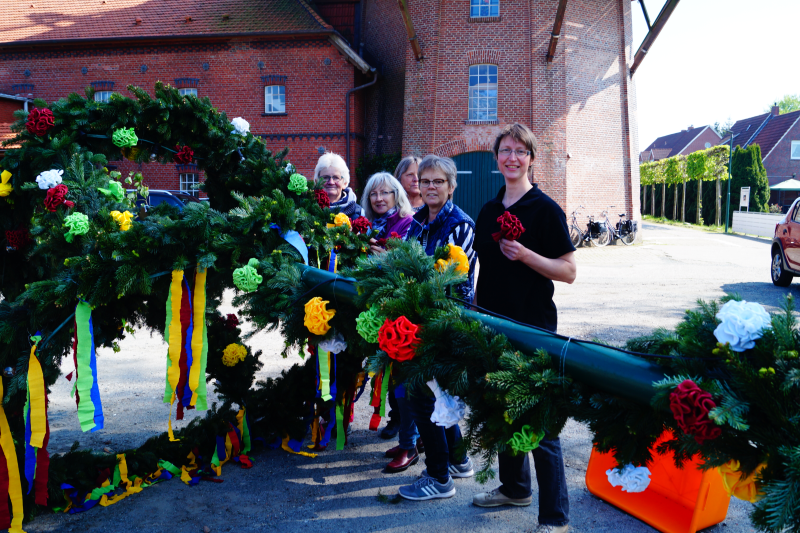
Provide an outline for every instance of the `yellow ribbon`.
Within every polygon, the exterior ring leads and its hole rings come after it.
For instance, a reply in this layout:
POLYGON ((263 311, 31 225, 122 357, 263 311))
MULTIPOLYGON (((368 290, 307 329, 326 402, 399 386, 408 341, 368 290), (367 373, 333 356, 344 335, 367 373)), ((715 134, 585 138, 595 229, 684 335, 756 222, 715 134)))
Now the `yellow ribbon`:
POLYGON ((42 448, 46 430, 45 399, 44 391, 45 391, 43 372, 41 364, 35 354, 36 348, 35 344, 31 349, 30 354, 28 375, 30 402, 31 432, 30 445, 37 448, 42 448))
POLYGON ((180 377, 181 332, 180 313, 181 308, 183 272, 182 270, 174 270, 172 273, 172 279, 170 289, 171 319, 168 329, 168 350, 167 375, 169 386, 171 391, 170 408, 168 423, 168 430, 169 440, 173 442, 179 441, 174 436, 171 420, 171 409, 176 399, 175 391, 177 387, 180 377))
MULTIPOLYGON (((192 354, 193 359, 189 374, 189 384, 192 394, 190 405, 195 406, 198 399, 198 390, 203 357, 204 341, 205 316, 206 304, 206 282, 207 270, 203 269, 198 266, 195 278, 195 287, 193 307, 194 325, 191 342, 192 354)), ((206 409, 205 402, 202 401, 201 409, 206 409)))
POLYGON ((315 454, 302 451, 296 452, 289 447, 288 442, 290 438, 287 434, 282 441, 281 448, 285 451, 292 454, 300 455, 312 458, 316 458, 318 454, 315 454))
POLYGON ((12 177, 12 173, 11 173, 5 169, 0 175, 0 197, 8 197, 13 190, 13 186, 9 182, 10 178, 12 177))
POLYGON ((25 533, 22 528, 23 514, 24 516, 23 507, 21 483, 17 456, 9 425, 2 404, 2 399, 4 395, 2 380, 0 380, 0 444, 6 460, 9 479, 9 497, 11 501, 12 509, 12 518, 9 533, 25 533))

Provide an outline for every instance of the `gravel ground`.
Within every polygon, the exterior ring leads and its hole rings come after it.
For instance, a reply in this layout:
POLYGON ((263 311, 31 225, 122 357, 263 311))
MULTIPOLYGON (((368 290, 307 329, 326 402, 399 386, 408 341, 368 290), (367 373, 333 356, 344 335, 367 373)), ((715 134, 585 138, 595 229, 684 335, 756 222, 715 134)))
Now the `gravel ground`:
MULTIPOLYGON (((472 495, 495 485, 481 486, 472 479, 456 481, 457 495, 449 500, 387 502, 378 495, 395 496, 398 486, 414 481, 424 467, 421 463, 400 474, 383 475, 384 451, 395 444, 367 430, 371 409, 363 399, 357 405, 351 440, 344 451, 330 450, 313 459, 270 450, 254 453, 255 466, 249 471, 225 465, 222 484, 204 483, 189 488, 177 479, 157 485, 108 508, 72 515, 42 515, 25 527, 28 532, 143 532, 262 531, 441 531, 530 531, 536 527, 536 498, 530 508, 481 509, 470 505, 472 495)), ((645 223, 643 245, 578 249, 578 280, 572 285, 557 284, 555 299, 559 309, 559 332, 578 338, 593 338, 620 345, 629 337, 645 334, 657 327, 675 327, 685 309, 694 307, 697 298, 714 299, 733 292, 775 310, 786 293, 797 295, 797 285, 784 290, 772 286, 769 276, 769 241, 645 223)), ((99 350, 98 373, 107 429, 97 433, 81 434, 68 381, 59 379, 50 395, 51 453, 65 452, 76 440, 85 448, 119 450, 137 446, 156 433, 166 430, 168 409, 161 401, 164 379, 166 346, 159 335, 141 331, 121 343, 122 351, 99 350)), ((591 436, 586 427, 571 420, 562 435, 570 499, 572 532, 650 532, 656 530, 588 493, 584 479, 591 448, 591 436)), ((275 376, 298 360, 280 358, 283 341, 279 335, 262 333, 252 338, 251 345, 263 350, 263 376, 275 376)), ((747 518, 752 505, 733 498, 726 521, 705 531, 735 533, 754 531, 747 518)), ((189 411, 182 427, 195 413, 189 411)), ((73 370, 67 361, 63 373, 73 370)))

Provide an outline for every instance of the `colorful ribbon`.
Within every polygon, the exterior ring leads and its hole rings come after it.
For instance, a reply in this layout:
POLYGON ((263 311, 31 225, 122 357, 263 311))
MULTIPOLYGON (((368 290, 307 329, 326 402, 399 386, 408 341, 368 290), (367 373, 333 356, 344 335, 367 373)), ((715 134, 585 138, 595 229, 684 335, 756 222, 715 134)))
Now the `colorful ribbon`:
POLYGON ((330 353, 318 347, 317 352, 318 383, 319 383, 317 396, 321 398, 324 401, 329 401, 332 397, 331 389, 330 360, 330 353))
POLYGON ((377 431, 381 418, 385 416, 385 411, 386 397, 388 390, 391 372, 391 362, 388 367, 378 374, 373 379, 373 389, 372 398, 370 404, 374 408, 374 412, 371 418, 369 426, 369 430, 377 431))
MULTIPOLYGON (((2 401, 0 401, 0 448, 3 456, 0 460, 0 528, 8 528, 9 533, 23 533, 22 524, 24 512, 23 507, 21 481, 15 446, 7 419, 3 408, 2 401), (10 498, 12 509, 12 515, 9 515, 8 504, 10 498)), ((0 378, 0 399, 4 398, 3 384, 0 378)))
POLYGON ((344 427, 344 405, 345 399, 343 398, 341 403, 337 403, 335 408, 336 424, 337 431, 336 450, 343 450, 344 448, 346 437, 346 433, 344 427))
POLYGON ((46 399, 46 391, 41 363, 35 355, 37 344, 31 348, 27 378, 27 399, 24 411, 26 423, 25 435, 25 473, 28 484, 28 494, 35 489, 35 504, 47 506, 48 495, 47 486, 49 474, 49 455, 46 448, 49 441, 50 432, 47 418, 46 399))
POLYGON ((195 279, 195 286, 193 308, 193 315, 194 325, 191 343, 191 350, 194 357, 191 365, 189 377, 189 386, 192 392, 190 404, 200 410, 207 410, 206 387, 206 370, 208 346, 206 320, 206 286, 207 270, 198 267, 195 279))
POLYGON ((74 345, 74 354, 76 369, 76 400, 78 407, 78 416, 82 431, 96 431, 104 428, 104 419, 97 377, 97 366, 95 346, 93 334, 92 311, 88 303, 81 301, 76 305, 75 318, 76 331, 74 345))
POLYGON ((333 273, 337 273, 338 267, 338 256, 332 248, 330 255, 327 270, 333 273))
POLYGON ((300 254, 303 259, 305 264, 308 265, 308 248, 302 237, 297 231, 291 230, 285 232, 281 230, 280 225, 273 223, 269 226, 274 229, 277 229, 281 237, 296 249, 300 254))

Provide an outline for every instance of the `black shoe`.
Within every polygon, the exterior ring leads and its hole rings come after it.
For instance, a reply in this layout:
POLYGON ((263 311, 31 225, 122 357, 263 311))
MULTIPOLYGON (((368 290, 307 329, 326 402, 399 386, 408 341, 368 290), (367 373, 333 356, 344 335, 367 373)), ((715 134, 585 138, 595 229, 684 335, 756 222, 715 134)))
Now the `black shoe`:
POLYGON ((381 439, 389 439, 394 438, 398 434, 400 422, 393 419, 390 419, 379 435, 381 439))

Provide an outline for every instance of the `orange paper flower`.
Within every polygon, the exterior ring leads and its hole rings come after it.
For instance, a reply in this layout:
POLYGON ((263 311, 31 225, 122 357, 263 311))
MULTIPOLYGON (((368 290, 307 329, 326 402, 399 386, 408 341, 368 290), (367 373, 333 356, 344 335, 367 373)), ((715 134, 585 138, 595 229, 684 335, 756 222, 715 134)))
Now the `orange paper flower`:
POLYGON ((336 314, 336 310, 327 310, 326 305, 330 302, 321 299, 321 297, 314 297, 305 304, 305 313, 304 324, 312 334, 319 335, 324 335, 330 330, 329 320, 336 314))
POLYGON ((453 245, 449 245, 449 254, 447 260, 441 259, 437 260, 435 266, 436 270, 442 272, 451 264, 456 264, 456 272, 462 274, 468 274, 469 270, 469 262, 465 253, 461 247, 453 245))

